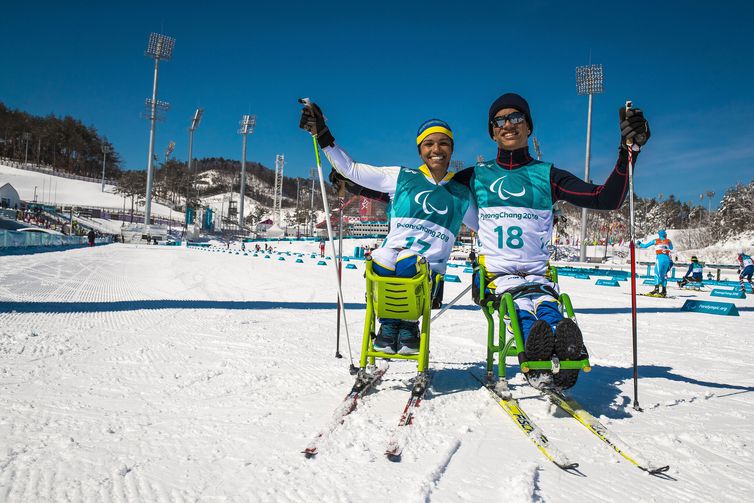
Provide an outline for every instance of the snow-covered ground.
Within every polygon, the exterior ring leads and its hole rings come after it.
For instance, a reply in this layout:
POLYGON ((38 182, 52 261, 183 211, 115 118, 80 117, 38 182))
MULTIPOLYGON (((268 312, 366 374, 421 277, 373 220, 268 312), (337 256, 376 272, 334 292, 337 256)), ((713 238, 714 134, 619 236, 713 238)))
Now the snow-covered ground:
MULTIPOLYGON (((9 182, 16 190, 22 200, 29 201, 37 201, 44 204, 53 205, 77 205, 116 209, 124 208, 124 198, 114 192, 114 186, 106 184, 104 193, 100 183, 90 182, 54 176, 46 173, 23 170, 0 164, 0 186, 9 182)), ((182 218, 182 214, 153 201, 151 209, 152 214, 167 218, 182 218)), ((130 211, 130 198, 125 201, 126 211, 130 211)), ((143 206, 135 209, 143 210, 143 206)))
MULTIPOLYGON (((571 294, 595 369, 581 377, 572 394, 637 452, 658 464, 671 464, 667 478, 653 477, 629 464, 569 417, 565 417, 524 384, 519 374, 512 378, 514 395, 554 442, 580 466, 578 475, 564 472, 545 459, 470 375, 483 369, 485 320, 467 298, 433 324, 431 367, 436 370, 430 399, 423 401, 401 463, 390 463, 383 454, 386 441, 400 416, 415 367, 409 362, 392 362, 383 382, 326 442, 315 459, 305 459, 300 451, 329 417, 352 384, 346 340, 340 346, 345 359, 335 359, 335 293, 333 271, 305 255, 303 264, 281 260, 175 247, 115 244, 87 249, 0 258, 0 501, 260 501, 416 502, 543 501, 750 501, 754 492, 754 375, 750 350, 754 315, 753 299, 737 300, 739 318, 679 312, 686 298, 708 299, 708 293, 676 292, 674 299, 639 298, 639 397, 644 413, 631 409, 633 390, 630 314, 627 288, 596 287, 593 281, 562 277, 561 288, 571 294)), ((344 270, 344 291, 354 360, 363 321, 363 262, 354 270, 344 270)), ((446 284, 446 301, 466 287, 471 275, 455 268, 464 282, 446 284)), ((314 253, 318 243, 296 243, 292 249, 314 253)))

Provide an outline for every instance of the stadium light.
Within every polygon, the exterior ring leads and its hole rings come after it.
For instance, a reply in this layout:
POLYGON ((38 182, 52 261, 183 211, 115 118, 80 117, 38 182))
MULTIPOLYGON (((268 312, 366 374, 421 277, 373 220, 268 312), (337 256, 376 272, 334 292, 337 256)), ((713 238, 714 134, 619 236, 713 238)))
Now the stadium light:
MULTIPOLYGON (((576 77, 577 91, 579 95, 588 95, 588 114, 585 164, 585 173, 584 180, 589 183, 590 181, 589 172, 590 166, 592 101, 593 102, 593 94, 600 94, 604 92, 603 83, 603 70, 601 64, 591 64, 589 65, 576 67, 576 77)), ((585 263, 586 259, 586 242, 587 210, 582 208, 581 230, 580 261, 585 263)))
POLYGON ((146 104, 149 108, 148 117, 151 123, 147 172, 147 180, 145 210, 145 225, 149 225, 151 216, 151 205, 153 178, 154 177, 153 168, 155 135, 156 123, 158 119, 158 110, 166 111, 169 107, 168 103, 157 100, 159 65, 161 60, 171 60, 175 39, 158 33, 151 33, 148 42, 147 50, 145 51, 145 55, 154 59, 154 72, 152 98, 147 100, 146 104))
POLYGON ((240 186, 239 213, 239 226, 243 231, 244 227, 244 205, 246 181, 246 165, 247 143, 247 135, 252 134, 256 123, 256 119, 255 115, 250 115, 243 115, 238 132, 243 137, 242 150, 242 160, 240 186))

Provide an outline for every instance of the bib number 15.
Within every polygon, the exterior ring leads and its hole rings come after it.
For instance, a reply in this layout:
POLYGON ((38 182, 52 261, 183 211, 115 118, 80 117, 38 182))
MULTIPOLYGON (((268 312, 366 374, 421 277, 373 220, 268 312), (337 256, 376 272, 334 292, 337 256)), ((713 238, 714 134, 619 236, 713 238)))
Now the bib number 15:
POLYGON ((517 226, 509 226, 506 231, 502 226, 499 226, 494 229, 497 234, 498 240, 498 248, 502 248, 507 247, 513 249, 518 249, 523 247, 524 243, 522 236, 523 232, 522 228, 517 226))

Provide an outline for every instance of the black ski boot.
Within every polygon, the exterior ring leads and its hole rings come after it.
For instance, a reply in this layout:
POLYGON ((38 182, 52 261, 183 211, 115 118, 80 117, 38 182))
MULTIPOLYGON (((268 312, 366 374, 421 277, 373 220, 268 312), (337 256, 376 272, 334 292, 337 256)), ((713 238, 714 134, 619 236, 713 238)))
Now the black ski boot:
MULTIPOLYGON (((525 345, 525 351, 527 360, 536 361, 549 361, 554 353, 555 347, 555 339, 553 335, 552 329, 548 323, 542 320, 537 320, 532 326, 527 337, 525 345)), ((531 370, 524 374, 527 381, 532 387, 539 389, 548 388, 552 386, 553 382, 553 374, 547 370, 531 370)))
POLYGON ((646 294, 651 296, 654 295, 659 295, 659 285, 655 285, 654 289, 646 294))
POLYGON ((662 286, 659 295, 662 297, 666 297, 667 295, 666 287, 664 286, 662 286))
MULTIPOLYGON (((555 353, 560 360, 581 360, 589 357, 584 345, 582 334, 578 326, 573 320, 566 318, 559 322, 556 328, 555 335, 555 353)), ((559 389, 564 390, 573 387, 576 383, 580 370, 562 370, 558 373, 553 375, 554 385, 559 389)))

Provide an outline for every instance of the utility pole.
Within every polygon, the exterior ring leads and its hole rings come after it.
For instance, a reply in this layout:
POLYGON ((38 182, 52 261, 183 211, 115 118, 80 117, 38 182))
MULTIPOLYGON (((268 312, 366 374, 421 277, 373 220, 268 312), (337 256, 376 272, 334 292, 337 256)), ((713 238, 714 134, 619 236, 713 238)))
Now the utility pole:
POLYGON ((104 144, 102 146, 103 157, 102 170, 102 174, 101 191, 104 192, 105 190, 105 177, 106 159, 107 155, 110 151, 110 147, 108 145, 104 144))
POLYGON ((707 190, 706 195, 708 199, 708 225, 710 224, 711 220, 711 199, 715 196, 715 192, 713 191, 708 191, 707 190))
POLYGON ((28 147, 29 141, 31 137, 31 133, 25 131, 22 135, 23 139, 25 139, 25 157, 24 164, 28 164, 28 147))
POLYGON ((542 155, 539 142, 535 135, 532 138, 533 143, 537 156, 537 160, 541 161, 542 155))
POLYGON ((316 169, 311 169, 310 172, 311 181, 310 200, 310 224, 309 235, 313 237, 314 233, 315 223, 314 224, 315 217, 313 203, 314 205, 315 177, 317 173, 316 169))
POLYGON ((296 181, 297 181, 296 205, 296 221, 297 233, 297 237, 300 237, 300 208, 299 204, 300 198, 300 178, 297 177, 296 181))
MULTIPOLYGON (((197 108, 188 131, 189 131, 189 145, 187 167, 187 189, 184 222, 184 232, 187 230, 189 217, 189 204, 192 181, 193 144, 193 135, 200 122, 203 112, 203 108, 197 108)), ((195 222, 199 212, 195 212, 194 217, 195 222)))

